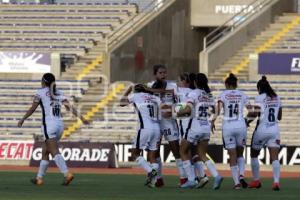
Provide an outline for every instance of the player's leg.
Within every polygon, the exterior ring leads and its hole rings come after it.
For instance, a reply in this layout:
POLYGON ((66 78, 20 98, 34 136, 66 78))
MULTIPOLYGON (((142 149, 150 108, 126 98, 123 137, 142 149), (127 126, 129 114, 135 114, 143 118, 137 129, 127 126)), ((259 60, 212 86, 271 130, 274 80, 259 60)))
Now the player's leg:
POLYGON ((269 151, 272 164, 273 172, 273 177, 274 181, 272 187, 272 189, 276 191, 280 190, 280 183, 279 185, 280 179, 280 163, 278 159, 278 156, 280 148, 280 142, 279 137, 275 137, 271 139, 270 139, 267 144, 269 151))
POLYGON ((64 180, 62 184, 63 185, 67 186, 74 178, 73 174, 70 173, 68 168, 64 159, 60 153, 58 148, 57 139, 55 138, 51 138, 47 140, 46 141, 46 146, 47 150, 52 156, 56 164, 60 171, 64 176, 64 180))
POLYGON ((245 178, 245 161, 243 153, 244 153, 244 148, 246 144, 246 137, 247 129, 245 128, 246 129, 242 129, 238 132, 240 132, 237 137, 237 163, 239 170, 239 174, 240 182, 243 188, 247 188, 248 187, 248 183, 246 182, 244 176, 245 178))
POLYGON ((198 175, 198 179, 200 179, 206 177, 207 177, 205 173, 205 165, 204 163, 200 158, 198 154, 197 145, 192 145, 191 148, 191 154, 192 160, 194 167, 196 175, 197 177, 198 175))
POLYGON ((261 150, 265 143, 265 141, 264 143, 265 138, 261 136, 264 135, 258 132, 256 130, 253 134, 251 144, 251 168, 253 180, 248 186, 250 188, 260 188, 262 185, 260 179, 260 166, 258 158, 259 155, 261 150))
POLYGON ((183 168, 186 174, 187 174, 188 180, 188 181, 180 186, 183 188, 190 188, 195 186, 196 184, 195 180, 196 176, 195 175, 195 171, 191 164, 190 149, 191 144, 187 139, 183 139, 181 142, 180 149, 180 153, 183 164, 183 168))
POLYGON ((39 169, 36 177, 32 179, 31 180, 32 183, 38 185, 42 185, 43 183, 43 178, 46 173, 47 170, 49 165, 49 152, 46 151, 46 143, 43 143, 42 146, 42 160, 40 162, 39 169))
POLYGON ((239 189, 241 187, 239 179, 239 169, 237 165, 237 151, 236 146, 237 148, 236 134, 230 129, 224 129, 223 132, 223 140, 225 148, 226 149, 227 149, 229 156, 229 162, 231 170, 232 177, 234 181, 234 187, 235 189, 239 189))
MULTIPOLYGON (((209 139, 203 139, 205 140, 201 140, 197 146, 198 154, 200 158, 205 164, 210 173, 214 178, 214 182, 213 189, 219 189, 223 180, 223 179, 219 174, 214 163, 210 160, 207 156, 208 149, 209 139)), ((206 183, 205 178, 204 181, 200 181, 198 185, 199 187, 203 187, 208 181, 208 179, 206 183)))
POLYGON ((174 156, 175 157, 176 165, 180 178, 180 182, 181 182, 185 179, 187 178, 187 174, 186 174, 184 169, 183 168, 183 162, 180 155, 180 149, 179 140, 177 139, 175 140, 169 141, 169 145, 170 149, 174 156))
POLYGON ((237 149, 235 148, 229 148, 231 149, 226 149, 228 150, 230 166, 231 170, 232 177, 234 181, 235 187, 234 185, 234 189, 240 189, 241 186, 239 178, 239 169, 237 163, 237 149))
POLYGON ((137 162, 140 167, 144 169, 147 173, 150 173, 152 170, 151 166, 141 154, 141 153, 143 149, 147 149, 147 144, 150 139, 150 131, 148 131, 144 129, 140 129, 137 133, 137 134, 133 141, 132 155, 133 159, 137 162))
POLYGON ((162 175, 162 162, 160 154, 160 151, 161 137, 160 140, 158 148, 155 152, 156 163, 158 164, 157 177, 156 187, 160 187, 164 186, 164 183, 162 175))
POLYGON ((147 149, 149 150, 148 153, 148 157, 150 164, 151 170, 153 170, 149 173, 148 174, 147 183, 148 181, 148 186, 152 187, 156 186, 158 174, 159 165, 156 158, 157 156, 157 151, 160 147, 161 139, 161 135, 159 130, 152 130, 149 138, 148 143, 147 149))

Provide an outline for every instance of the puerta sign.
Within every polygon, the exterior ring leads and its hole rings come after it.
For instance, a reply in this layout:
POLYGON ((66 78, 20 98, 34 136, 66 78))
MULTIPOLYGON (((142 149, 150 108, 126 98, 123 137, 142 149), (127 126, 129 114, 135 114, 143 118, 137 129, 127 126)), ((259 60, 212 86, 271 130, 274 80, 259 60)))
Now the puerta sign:
POLYGON ((291 75, 296 74, 294 75, 300 74, 300 54, 298 53, 261 53, 263 54, 259 54, 258 67, 258 73, 261 74, 282 75, 291 75))
MULTIPOLYGON (((114 144, 110 143, 98 143, 76 142, 60 142, 59 145, 59 149, 61 154, 66 161, 69 167, 87 167, 91 168, 95 167, 108 168, 116 168, 115 149, 114 144)), ((39 166, 40 161, 42 156, 42 146, 43 142, 35 142, 33 147, 32 154, 30 162, 30 166, 39 166)), ((51 162, 50 166, 55 166, 55 162, 51 162)))

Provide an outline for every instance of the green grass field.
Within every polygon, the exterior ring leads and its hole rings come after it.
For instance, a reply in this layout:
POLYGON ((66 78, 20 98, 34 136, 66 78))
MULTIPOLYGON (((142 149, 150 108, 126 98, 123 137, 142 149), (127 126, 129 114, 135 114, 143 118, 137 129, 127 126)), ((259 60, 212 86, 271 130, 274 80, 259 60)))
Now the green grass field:
POLYGON ((207 199, 212 200, 216 199, 229 200, 241 199, 250 200, 262 199, 271 200, 279 199, 284 200, 291 199, 295 200, 300 198, 300 193, 299 180, 295 179, 283 179, 281 183, 282 190, 276 193, 270 189, 271 185, 271 179, 263 180, 263 186, 260 190, 255 189, 251 190, 247 189, 236 191, 232 189, 232 180, 228 178, 224 181, 221 189, 217 191, 212 190, 210 183, 205 189, 179 189, 177 186, 177 177, 173 176, 164 177, 167 184, 164 188, 155 188, 151 189, 143 186, 145 177, 137 175, 110 175, 88 174, 76 174, 75 180, 70 186, 66 187, 60 185, 62 178, 60 174, 53 173, 49 173, 45 179, 45 183, 42 187, 33 185, 28 181, 35 175, 34 173, 14 172, 0 172, 0 199, 7 200, 107 200, 118 200, 122 199, 127 200, 161 200, 179 200, 202 199, 207 199))

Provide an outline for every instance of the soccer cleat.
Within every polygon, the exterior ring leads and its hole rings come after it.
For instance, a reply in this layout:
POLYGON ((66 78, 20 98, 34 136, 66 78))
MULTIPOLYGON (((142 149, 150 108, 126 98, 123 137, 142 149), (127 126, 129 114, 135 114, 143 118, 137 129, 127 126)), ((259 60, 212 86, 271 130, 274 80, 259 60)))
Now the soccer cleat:
POLYGON ((243 189, 244 188, 248 188, 248 183, 245 181, 244 176, 240 176, 240 183, 243 189))
POLYGON ((197 185, 196 181, 188 181, 182 185, 181 184, 181 188, 193 188, 197 185))
POLYGON ((242 185, 240 184, 238 184, 234 186, 233 189, 237 190, 241 189, 242 185))
POLYGON ((188 180, 187 178, 180 178, 180 186, 186 183, 188 180))
POLYGON ((214 178, 214 180, 213 189, 216 190, 220 188, 223 180, 223 176, 222 178, 219 174, 218 176, 214 178))
POLYGON ((253 181, 248 184, 248 188, 254 188, 258 189, 261 188, 262 185, 261 184, 260 180, 257 180, 253 181))
POLYGON ((33 178, 29 181, 35 185, 41 186, 42 184, 43 186, 43 179, 38 177, 34 178, 33 178))
POLYGON ((158 178, 155 184, 156 187, 163 187, 164 186, 164 182, 163 178, 158 178))
POLYGON ((74 175, 72 173, 68 173, 64 178, 62 185, 67 186, 71 183, 74 178, 74 175))
POLYGON ((204 177, 200 177, 198 182, 196 188, 201 188, 205 187, 205 185, 209 182, 209 178, 206 176, 204 177))
POLYGON ((273 191, 279 191, 280 190, 280 186, 279 183, 273 183, 272 188, 273 191))
POLYGON ((157 171, 153 169, 152 170, 152 171, 148 173, 147 178, 145 184, 147 186, 152 187, 152 185, 149 185, 153 183, 154 179, 157 175, 157 171))

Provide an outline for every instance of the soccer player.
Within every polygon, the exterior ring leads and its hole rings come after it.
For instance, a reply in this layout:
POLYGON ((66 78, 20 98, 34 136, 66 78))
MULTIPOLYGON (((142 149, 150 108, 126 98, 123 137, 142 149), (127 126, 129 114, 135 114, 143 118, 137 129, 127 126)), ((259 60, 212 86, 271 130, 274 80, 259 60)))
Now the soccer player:
MULTIPOLYGON (((160 127, 161 133, 169 144, 169 146, 176 160, 176 165, 180 174, 180 178, 184 176, 183 171, 182 161, 180 157, 179 148, 179 133, 177 124, 175 119, 172 118, 172 110, 167 111, 163 111, 165 109, 171 108, 175 101, 174 92, 176 89, 176 84, 171 83, 166 80, 167 76, 167 70, 166 66, 158 64, 153 66, 153 72, 155 79, 155 81, 148 83, 148 87, 153 89, 156 91, 150 90, 152 91, 160 96, 163 106, 161 106, 162 110, 164 117, 160 121, 160 127), (169 112, 169 117, 168 115, 169 112)), ((162 172, 162 162, 159 153, 159 149, 157 152, 157 161, 159 164, 158 174, 158 178, 156 184, 157 187, 160 187, 164 185, 164 181, 163 180, 161 170, 162 172)))
POLYGON ((248 96, 241 91, 237 89, 237 84, 238 78, 233 74, 231 74, 226 78, 225 83, 226 90, 220 94, 218 101, 217 109, 217 113, 212 121, 212 129, 216 128, 215 127, 214 123, 223 108, 224 112, 222 130, 224 146, 228 151, 230 158, 230 164, 232 176, 235 184, 234 189, 247 188, 248 186, 244 179, 245 167, 245 160, 243 154, 244 148, 246 144, 247 133, 247 129, 243 113, 244 106, 249 110, 252 108, 248 102, 248 96))
POLYGON ((280 164, 278 159, 278 155, 280 147, 280 134, 278 122, 282 119, 282 108, 280 98, 274 91, 267 80, 268 79, 264 76, 257 82, 257 88, 259 95, 255 97, 255 102, 254 111, 252 115, 254 118, 258 117, 257 125, 252 137, 251 150, 251 165, 253 177, 254 180, 249 184, 249 188, 260 188, 261 184, 259 170, 259 163, 258 156, 262 148, 266 145, 269 149, 273 170, 273 176, 274 182, 272 188, 274 191, 280 190, 279 180, 280 178, 280 164))
POLYGON ((180 151, 183 162, 183 166, 185 171, 188 176, 188 181, 180 187, 185 188, 194 188, 197 184, 195 180, 195 170, 192 168, 190 158, 189 152, 192 145, 197 145, 197 152, 200 158, 206 165, 208 169, 214 178, 213 189, 219 189, 221 185, 223 179, 217 171, 215 166, 210 159, 206 156, 207 152, 208 144, 210 137, 211 128, 208 117, 209 117, 209 108, 214 107, 214 103, 208 84, 208 80, 205 74, 201 73, 197 74, 195 84, 197 89, 190 92, 187 97, 187 103, 188 105, 178 110, 177 115, 179 117, 188 115, 192 115, 188 123, 187 127, 184 131, 184 135, 181 141, 181 146, 180 151))
MULTIPOLYGON (((192 73, 183 73, 178 77, 176 94, 175 94, 177 105, 183 105, 187 103, 187 99, 188 95, 191 91, 195 89, 195 85, 194 83, 196 78, 196 74, 192 73)), ((197 153, 197 146, 192 145, 190 153, 191 153, 192 166, 193 165, 196 173, 196 177, 197 175, 200 176, 196 178, 198 182, 198 187, 201 188, 205 186, 208 182, 209 180, 205 173, 204 168, 204 164, 200 159, 197 153)), ((188 126, 189 122, 189 117, 185 117, 178 119, 180 136, 180 139, 182 139, 184 135, 184 133, 188 126)), ((185 172, 180 173, 185 175, 183 176, 185 177, 181 177, 181 185, 185 183, 188 180, 186 175, 185 172)))
POLYGON ((67 99, 61 91, 56 89, 55 77, 52 73, 47 73, 43 75, 41 85, 42 83, 42 88, 37 90, 32 105, 21 120, 18 123, 18 127, 22 127, 23 124, 26 119, 31 116, 39 105, 41 106, 43 116, 42 121, 42 129, 45 141, 42 148, 42 159, 40 163, 39 170, 36 178, 31 179, 32 184, 41 185, 43 184, 43 177, 47 170, 49 163, 49 153, 52 156, 61 173, 65 176, 62 185, 68 186, 74 177, 72 173, 70 173, 65 161, 61 154, 59 152, 58 146, 58 142, 62 135, 64 128, 62 117, 61 110, 63 104, 67 110, 71 110, 74 115, 80 117, 80 118, 84 124, 88 124, 88 121, 83 118, 77 111, 76 109, 72 107, 67 99))
POLYGON ((147 91, 143 85, 139 84, 134 86, 134 93, 130 94, 132 90, 132 86, 128 89, 121 100, 121 106, 125 106, 129 104, 133 104, 138 114, 139 120, 139 128, 136 136, 133 142, 133 150, 132 155, 135 159, 138 164, 148 173, 148 177, 145 185, 151 187, 155 187, 156 178, 158 169, 158 165, 156 161, 156 152, 160 143, 160 129, 158 116, 158 112, 159 106, 161 102, 159 97, 153 95, 147 91), (149 159, 151 164, 148 163, 141 154, 142 150, 147 150, 149 159))

